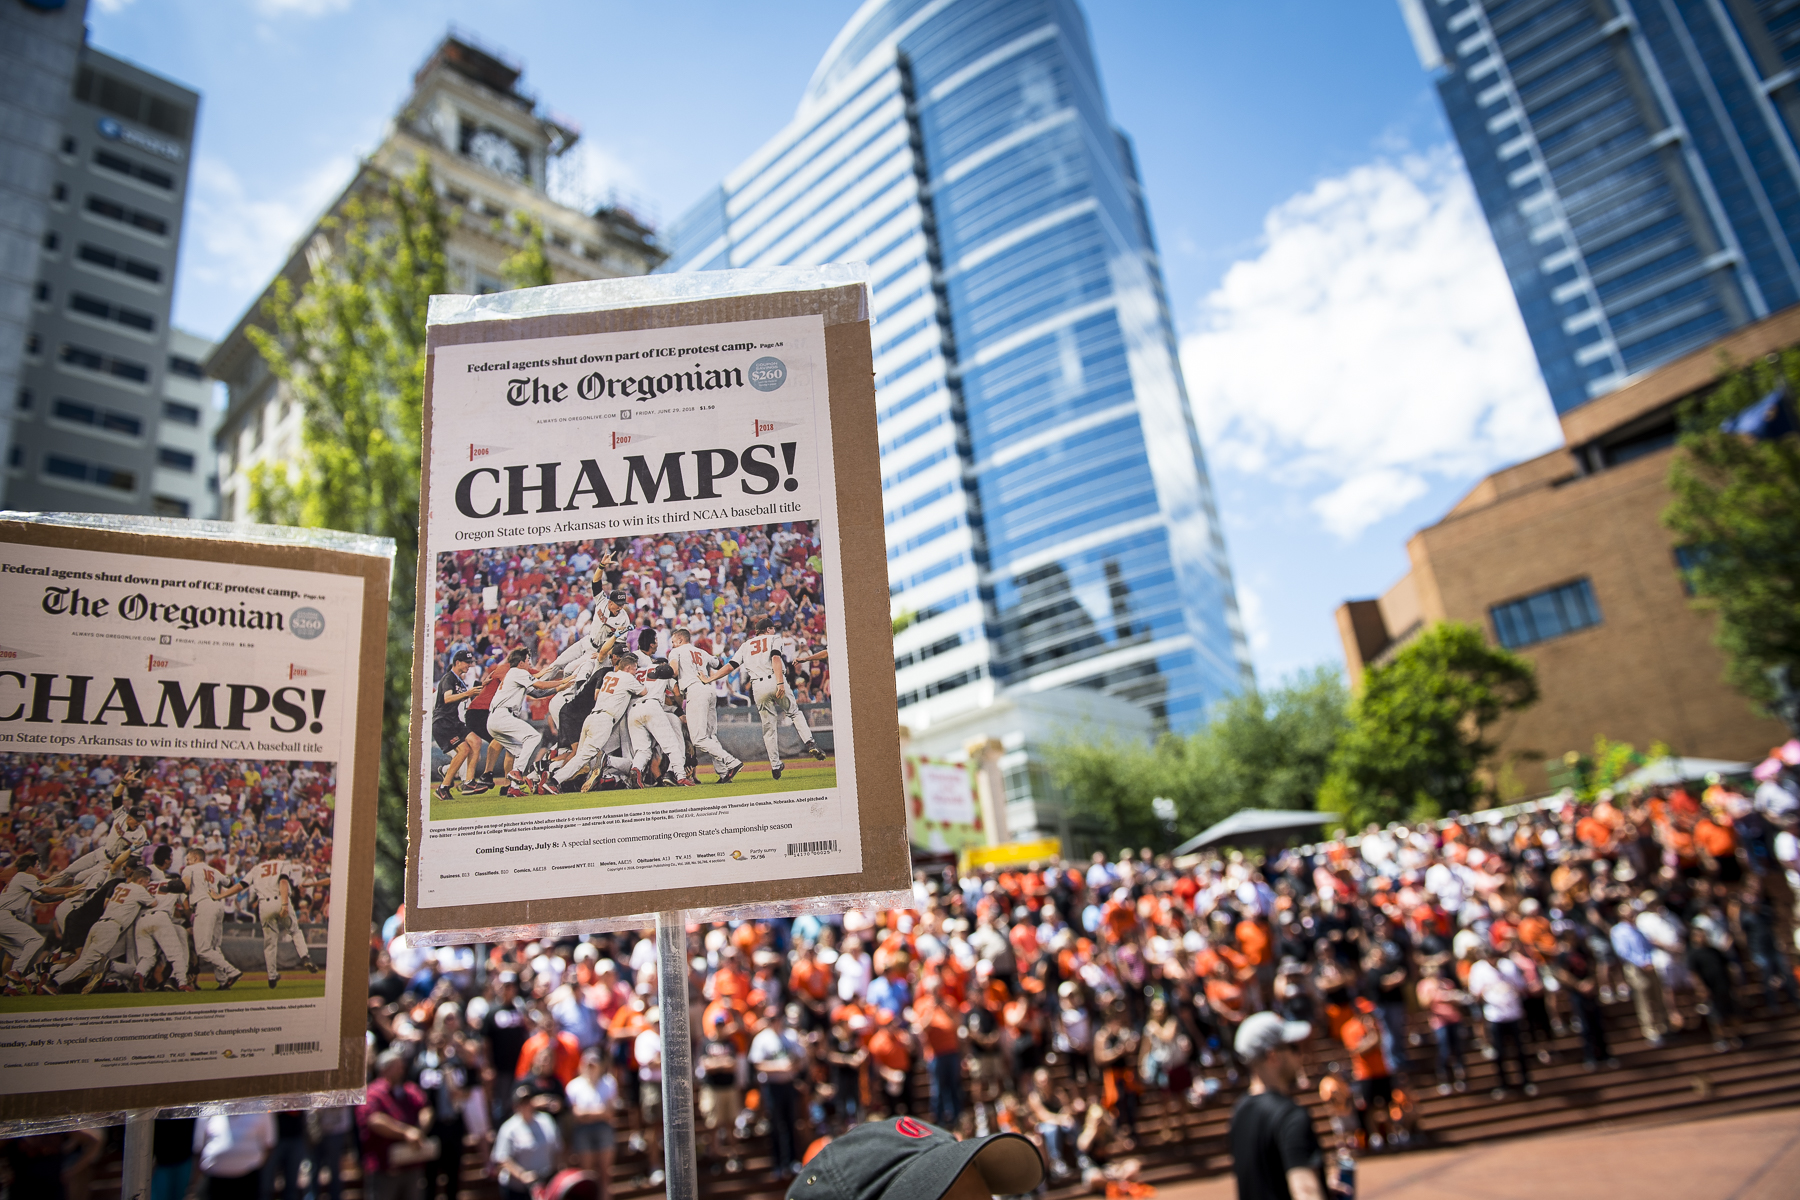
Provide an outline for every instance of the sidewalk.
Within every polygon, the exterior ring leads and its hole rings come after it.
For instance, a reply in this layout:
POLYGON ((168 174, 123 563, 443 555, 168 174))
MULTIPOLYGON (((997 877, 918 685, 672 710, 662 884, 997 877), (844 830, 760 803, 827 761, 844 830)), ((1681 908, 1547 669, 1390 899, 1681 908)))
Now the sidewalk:
MULTIPOLYGON (((1800 1192, 1800 1109, 1788 1109, 1687 1123, 1640 1124, 1366 1159, 1359 1164, 1358 1200, 1570 1200, 1680 1197, 1684 1200, 1787 1200, 1800 1192)), ((1229 1176, 1159 1189, 1157 1200, 1236 1200, 1235 1182, 1229 1176)))

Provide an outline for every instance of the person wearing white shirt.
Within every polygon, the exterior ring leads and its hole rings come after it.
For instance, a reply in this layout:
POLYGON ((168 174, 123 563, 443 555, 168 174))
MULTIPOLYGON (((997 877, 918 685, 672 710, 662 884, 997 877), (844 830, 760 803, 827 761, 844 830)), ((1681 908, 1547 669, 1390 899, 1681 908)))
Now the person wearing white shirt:
POLYGON ((1484 1017, 1488 1025, 1490 1043, 1495 1052, 1500 1084, 1494 1091, 1495 1098, 1500 1098, 1509 1086, 1507 1064, 1509 1056, 1516 1063, 1520 1077, 1519 1085, 1529 1097, 1537 1094, 1536 1086, 1531 1083, 1522 1041, 1524 978, 1517 965, 1489 945, 1480 948, 1481 957, 1471 965, 1468 981, 1468 992, 1482 1003, 1484 1017))
POLYGON ((605 1181, 609 1180, 615 1144, 613 1113, 618 1101, 618 1085, 598 1048, 590 1048, 582 1054, 580 1073, 565 1086, 571 1117, 569 1146, 576 1168, 593 1171, 601 1186, 602 1200, 605 1196, 605 1181))
POLYGON ((650 1177, 652 1187, 663 1182, 661 1135, 663 1123, 662 1064, 663 1042, 659 1027, 660 1009, 652 1006, 644 1014, 649 1026, 638 1034, 633 1046, 634 1055, 638 1064, 640 1087, 640 1106, 644 1122, 643 1133, 647 1161, 655 1165, 650 1177))
POLYGON ((201 1118, 196 1124, 194 1148, 200 1159, 200 1170, 207 1180, 206 1193, 210 1200, 255 1200, 260 1195, 261 1169, 276 1141, 276 1128, 273 1114, 259 1113, 201 1118))

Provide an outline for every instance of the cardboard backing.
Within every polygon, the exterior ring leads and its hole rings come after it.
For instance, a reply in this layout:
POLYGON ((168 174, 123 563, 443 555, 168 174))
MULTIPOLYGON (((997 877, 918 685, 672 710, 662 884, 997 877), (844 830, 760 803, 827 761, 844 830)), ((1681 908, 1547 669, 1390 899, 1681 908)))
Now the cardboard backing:
MULTIPOLYGON (((873 364, 866 284, 842 286, 463 322, 430 327, 427 358, 422 513, 431 512, 432 389, 437 347, 711 324, 820 314, 823 318, 846 619, 841 648, 851 666, 855 779, 864 866, 860 873, 541 900, 419 908, 417 847, 422 834, 419 786, 410 788, 406 897, 409 940, 422 945, 544 934, 559 935, 639 923, 623 919, 671 910, 840 910, 911 888, 911 862, 897 731, 898 720, 887 587, 887 559, 881 492, 873 364)), ((413 780, 429 778, 429 723, 414 714, 411 751, 413 780)), ((415 636, 415 662, 425 662, 433 647, 429 594, 422 584, 415 636)), ((417 576, 423 582, 434 577, 423 537, 417 576)))

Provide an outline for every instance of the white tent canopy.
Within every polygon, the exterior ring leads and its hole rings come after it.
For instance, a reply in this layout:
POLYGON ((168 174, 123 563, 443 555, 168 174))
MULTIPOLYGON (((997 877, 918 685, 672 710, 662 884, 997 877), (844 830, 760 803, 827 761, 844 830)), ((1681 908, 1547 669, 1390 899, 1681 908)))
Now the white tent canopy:
POLYGON ((1212 845, 1224 843, 1269 846, 1285 843, 1291 834, 1303 829, 1315 829, 1324 824, 1343 820, 1343 814, 1301 811, 1244 809, 1233 814, 1176 848, 1173 855, 1180 856, 1212 845))
POLYGON ((1619 780, 1617 785, 1625 788, 1667 786, 1704 779, 1712 772, 1724 776, 1749 774, 1753 764, 1735 761, 1670 756, 1656 760, 1619 780))

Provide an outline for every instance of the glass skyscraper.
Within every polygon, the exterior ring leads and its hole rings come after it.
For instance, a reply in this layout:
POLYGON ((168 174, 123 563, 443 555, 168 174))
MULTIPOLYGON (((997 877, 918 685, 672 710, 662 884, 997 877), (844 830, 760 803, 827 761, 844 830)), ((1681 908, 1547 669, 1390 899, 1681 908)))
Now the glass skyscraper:
POLYGON ((1437 77, 1437 87, 1499 248, 1556 409, 1563 413, 1643 372, 1800 300, 1800 164, 1793 134, 1800 112, 1800 4, 1792 0, 1399 0, 1422 61, 1437 77))
POLYGON ((1223 539, 1177 357, 1175 337, 1129 140, 1110 123, 1083 15, 1073 0, 868 0, 834 40, 812 78, 794 121, 667 231, 668 271, 866 260, 874 287, 874 340, 892 608, 916 618, 895 640, 902 719, 918 726, 980 706, 1003 693, 1091 687, 1134 702, 1177 731, 1194 728, 1207 706, 1252 680, 1223 539))

